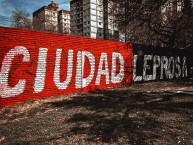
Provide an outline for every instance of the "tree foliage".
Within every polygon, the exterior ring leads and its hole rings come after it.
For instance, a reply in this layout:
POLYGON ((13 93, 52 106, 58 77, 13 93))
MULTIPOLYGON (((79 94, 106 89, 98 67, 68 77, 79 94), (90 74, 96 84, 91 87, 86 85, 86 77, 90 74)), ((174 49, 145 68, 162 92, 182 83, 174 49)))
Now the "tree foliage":
POLYGON ((12 22, 12 26, 16 28, 33 29, 32 28, 32 22, 30 18, 30 15, 27 13, 23 11, 17 10, 16 10, 12 12, 12 17, 11 15, 12 22))
POLYGON ((135 38, 136 43, 142 43, 148 45, 176 48, 183 48, 188 47, 193 45, 193 11, 192 6, 190 0, 182 0, 182 2, 179 0, 158 0, 160 1, 154 0, 108 0, 112 2, 110 9, 109 14, 114 16, 116 18, 116 22, 119 26, 119 30, 125 33, 128 38, 135 38))

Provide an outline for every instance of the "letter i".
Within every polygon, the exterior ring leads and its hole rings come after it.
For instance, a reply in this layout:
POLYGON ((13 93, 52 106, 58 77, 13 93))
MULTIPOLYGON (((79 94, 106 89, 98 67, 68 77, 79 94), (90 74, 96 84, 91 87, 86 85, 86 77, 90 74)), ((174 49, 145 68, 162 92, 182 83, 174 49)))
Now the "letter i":
POLYGON ((38 64, 36 74, 35 82, 34 87, 34 92, 37 93, 41 92, 43 90, 45 83, 45 77, 46 69, 46 65, 47 51, 48 51, 47 48, 41 48, 39 49, 38 64))

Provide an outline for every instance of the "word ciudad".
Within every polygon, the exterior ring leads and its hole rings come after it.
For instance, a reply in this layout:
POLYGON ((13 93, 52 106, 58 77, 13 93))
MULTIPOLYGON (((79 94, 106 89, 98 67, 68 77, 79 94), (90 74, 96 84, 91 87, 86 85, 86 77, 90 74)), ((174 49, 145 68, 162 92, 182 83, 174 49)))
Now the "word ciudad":
MULTIPOLYGON (((120 53, 116 52, 112 52, 110 56, 106 53, 101 53, 99 59, 100 60, 96 60, 94 54, 88 51, 79 51, 75 54, 73 50, 69 49, 67 52, 61 49, 55 49, 55 56, 56 54, 55 60, 48 60, 55 62, 54 68, 54 72, 52 78, 52 80, 57 88, 57 89, 62 90, 68 89, 70 83, 74 83, 75 89, 84 88, 88 86, 91 82, 95 81, 94 84, 99 86, 101 82, 101 77, 105 78, 106 85, 110 83, 116 84, 120 83, 123 79, 124 75, 124 58, 120 53), (62 63, 66 63, 67 67, 65 74, 66 74, 66 79, 63 81, 61 81, 61 76, 62 74, 61 69, 62 63), (62 61, 61 57, 63 53, 67 53, 67 63, 62 61), (85 63, 88 63, 90 70, 84 70, 85 63), (76 75, 74 82, 71 82, 73 74, 77 74, 76 75), (85 71, 90 74, 86 77, 84 77, 84 73, 85 71), (74 62, 74 58, 76 58, 77 62, 74 62), (112 60, 108 60, 109 56, 112 60), (85 59, 90 60, 85 62, 85 59), (75 66, 76 70, 73 69, 75 66), (117 69, 119 70, 117 74, 117 69)), ((19 55, 23 56, 21 64, 25 62, 30 62, 31 55, 27 48, 22 46, 16 46, 8 51, 3 60, 2 63, 0 75, 0 98, 7 98, 16 96, 22 94, 24 91, 27 83, 27 79, 18 79, 18 83, 14 86, 9 86, 9 75, 12 70, 11 69, 12 63, 15 57, 19 55)), ((38 56, 37 61, 37 65, 35 77, 33 85, 34 90, 32 91, 35 93, 41 93, 46 86, 46 74, 48 70, 45 68, 47 67, 48 53, 49 53, 47 48, 39 48, 38 56)))

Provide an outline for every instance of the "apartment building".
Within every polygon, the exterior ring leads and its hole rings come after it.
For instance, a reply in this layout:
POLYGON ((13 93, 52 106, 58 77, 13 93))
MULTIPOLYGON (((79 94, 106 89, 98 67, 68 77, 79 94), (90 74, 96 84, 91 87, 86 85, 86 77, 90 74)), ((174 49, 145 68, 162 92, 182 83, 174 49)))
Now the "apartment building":
POLYGON ((70 12, 66 10, 62 10, 58 11, 58 7, 59 8, 57 3, 55 3, 52 1, 48 6, 44 6, 37 10, 38 11, 33 12, 33 26, 35 30, 45 31, 50 32, 58 32, 64 34, 69 34, 70 32, 70 12))
POLYGON ((166 20, 170 17, 174 17, 179 16, 183 13, 181 13, 184 6, 184 0, 170 0, 166 2, 161 8, 161 12, 163 16, 163 21, 168 21, 166 20))
MULTIPOLYGON (((123 37, 121 33, 118 30, 118 25, 117 18, 111 14, 110 15, 111 11, 111 8, 113 4, 113 2, 108 0, 104 0, 103 2, 104 12, 104 39, 113 40, 122 41, 121 38, 123 37)), ((113 13, 115 13, 119 11, 118 6, 116 10, 115 8, 113 11, 113 13)))
POLYGON ((70 11, 64 10, 60 10, 58 13, 58 25, 59 33, 66 34, 70 34, 70 11))
POLYGON ((74 0, 70 2, 70 30, 72 35, 78 35, 83 36, 83 0, 74 0))
POLYGON ((71 13, 70 18, 71 16, 71 23, 70 21, 71 26, 71 30, 72 34, 77 35, 79 35, 91 38, 95 38, 104 39, 104 33, 103 26, 104 28, 103 17, 103 8, 102 4, 100 0, 72 0, 70 3, 70 9, 71 13))
POLYGON ((162 12, 170 11, 175 12, 173 11, 180 12, 181 12, 183 7, 184 2, 183 1, 185 0, 170 0, 166 2, 162 7, 162 12))
POLYGON ((37 10, 38 11, 33 12, 33 26, 35 30, 46 31, 57 32, 58 30, 58 4, 57 4, 52 1, 52 3, 47 6, 44 6, 37 10))
POLYGON ((70 21, 71 30, 72 34, 84 36, 90 38, 102 39, 119 40, 119 33, 118 28, 115 22, 115 18, 114 17, 109 15, 110 8, 110 4, 109 0, 72 0, 70 3, 70 8, 71 14, 70 12, 71 22, 70 21))

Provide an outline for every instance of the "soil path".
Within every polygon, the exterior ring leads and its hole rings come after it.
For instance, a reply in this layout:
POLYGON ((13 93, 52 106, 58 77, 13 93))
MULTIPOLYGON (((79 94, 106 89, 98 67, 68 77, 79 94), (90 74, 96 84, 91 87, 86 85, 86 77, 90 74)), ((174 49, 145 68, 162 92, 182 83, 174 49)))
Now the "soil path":
POLYGON ((130 87, 102 90, 98 90, 87 93, 61 96, 38 100, 29 101, 5 108, 0 110, 0 144, 54 144, 72 144, 93 145, 104 144, 135 144, 139 145, 142 144, 146 145, 153 144, 193 144, 193 89, 192 84, 189 80, 188 82, 157 82, 141 84, 137 84, 130 87))

